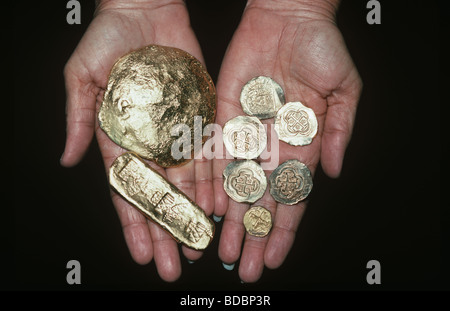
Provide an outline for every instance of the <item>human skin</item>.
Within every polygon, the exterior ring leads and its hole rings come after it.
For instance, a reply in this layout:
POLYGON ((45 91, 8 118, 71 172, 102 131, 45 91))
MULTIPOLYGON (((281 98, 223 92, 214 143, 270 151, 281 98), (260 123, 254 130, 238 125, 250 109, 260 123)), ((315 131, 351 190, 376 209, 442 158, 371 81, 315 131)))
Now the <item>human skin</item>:
MULTIPOLYGON (((66 106, 67 118, 67 136, 65 149, 61 159, 61 165, 68 167, 74 166, 81 160, 89 145, 95 132, 97 140, 107 172, 115 158, 126 151, 111 141, 99 126, 97 116, 111 68, 117 59, 132 51, 151 44, 175 47, 188 52, 204 64, 200 47, 190 25, 189 17, 184 2, 180 0, 161 0, 155 1, 145 0, 119 1, 99 1, 93 20, 66 65, 64 72, 67 96, 66 106)), ((177 243, 171 236, 156 224, 148 220, 132 206, 116 193, 111 191, 112 200, 123 228, 124 237, 132 257, 138 264, 148 264, 153 259, 162 280, 175 281, 181 274, 181 262, 177 243)), ((149 161, 149 164, 203 208, 207 215, 212 214, 214 202, 210 199, 213 195, 211 169, 212 163, 203 159, 196 159, 180 167, 164 169, 149 161)), ((203 253, 183 246, 181 251, 190 260, 198 260, 203 253)))
MULTIPOLYGON (((339 177, 346 147, 350 139, 362 82, 347 50, 341 34, 335 24, 336 1, 273 1, 249 0, 240 24, 231 41, 222 64, 217 85, 217 122, 222 126, 231 118, 244 114, 239 103, 240 90, 245 83, 257 75, 270 76, 283 87, 287 101, 300 101, 314 110, 318 120, 319 131, 311 144, 300 148, 279 142, 280 164, 288 159, 297 159, 304 163, 314 172, 320 160, 324 172, 331 177, 339 177)), ((110 70, 117 59, 130 51, 152 44, 176 47, 186 51, 204 63, 199 44, 190 26, 188 13, 182 0, 132 0, 99 1, 95 17, 67 63, 64 72, 67 96, 67 138, 61 164, 67 167, 75 166, 82 158, 95 134, 107 171, 115 158, 126 151, 109 139, 99 126, 97 117, 110 70)), ((245 282, 254 282, 261 277, 264 267, 277 268, 283 263, 292 246, 296 232, 306 206, 305 201, 293 206, 278 205, 267 192, 256 204, 265 206, 271 212, 274 222, 272 232, 262 239, 245 234, 242 219, 249 205, 231 201, 223 190, 222 171, 229 162, 225 159, 208 160, 204 158, 194 160, 181 167, 164 169, 150 162, 153 167, 204 209, 207 215, 225 216, 219 244, 219 256, 224 263, 235 263, 240 257, 239 276, 245 282)), ((154 259, 159 274, 165 281, 175 281, 181 274, 181 263, 177 243, 157 225, 149 221, 115 192, 110 192, 122 226, 126 242, 133 258, 137 263, 146 264, 154 259)), ((198 260, 202 253, 182 246, 182 253, 190 260, 198 260)), ((266 119, 264 123, 274 122, 266 119)))
MULTIPOLYGON (((318 121, 318 133, 309 146, 297 147, 279 141, 279 164, 289 159, 297 159, 306 164, 313 174, 319 162, 327 175, 334 178, 338 177, 341 171, 344 153, 351 136, 357 105, 362 87, 362 83, 356 68, 348 52, 341 34, 336 26, 335 17, 338 1, 284 1, 250 0, 247 4, 241 21, 229 45, 221 67, 217 85, 218 94, 218 109, 216 122, 222 125, 229 119, 244 114, 239 101, 239 97, 242 86, 251 79, 257 76, 269 76, 281 85, 285 92, 286 102, 299 101, 315 111, 318 121)), ((245 232, 242 219, 249 205, 235 202, 228 197, 223 189, 222 172, 230 160, 222 159, 214 159, 213 171, 215 203, 214 215, 225 216, 219 243, 219 256, 223 262, 229 265, 239 261, 239 276, 243 282, 255 282, 261 277, 264 267, 273 269, 282 265, 293 244, 298 227, 307 205, 305 201, 289 206, 275 202, 268 192, 253 205, 263 206, 271 212, 273 220, 273 227, 269 235, 263 238, 251 236, 245 232)), ((266 124, 273 123, 273 119, 262 121, 266 124)), ((266 174, 268 178, 271 172, 267 170, 266 174)))

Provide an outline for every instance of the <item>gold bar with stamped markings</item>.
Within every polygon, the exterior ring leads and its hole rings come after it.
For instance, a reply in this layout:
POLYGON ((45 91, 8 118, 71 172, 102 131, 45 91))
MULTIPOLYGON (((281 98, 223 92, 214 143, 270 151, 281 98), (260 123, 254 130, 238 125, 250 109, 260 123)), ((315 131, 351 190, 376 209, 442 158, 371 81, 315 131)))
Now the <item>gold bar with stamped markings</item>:
POLYGON ((174 239, 193 249, 202 250, 208 246, 213 238, 215 228, 212 220, 208 218, 202 209, 190 199, 180 190, 143 161, 139 156, 128 152, 118 157, 113 163, 110 169, 109 176, 110 185, 129 202, 148 218, 155 222, 172 235, 174 239))

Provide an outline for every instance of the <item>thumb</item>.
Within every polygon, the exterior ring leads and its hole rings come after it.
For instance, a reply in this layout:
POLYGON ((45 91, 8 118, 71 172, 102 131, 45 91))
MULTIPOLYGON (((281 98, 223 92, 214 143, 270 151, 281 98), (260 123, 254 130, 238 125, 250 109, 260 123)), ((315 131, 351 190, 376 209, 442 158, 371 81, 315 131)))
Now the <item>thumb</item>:
POLYGON ((99 88, 88 78, 90 74, 80 75, 76 70, 73 61, 69 60, 64 70, 64 74, 67 98, 66 103, 67 133, 65 149, 61 158, 60 162, 62 166, 69 167, 76 165, 81 159, 87 150, 92 139, 94 131, 96 112, 95 106, 99 88))
POLYGON ((356 70, 354 70, 353 74, 341 84, 339 88, 334 91, 327 99, 328 107, 323 131, 321 151, 321 164, 324 171, 327 175, 333 178, 339 177, 342 167, 343 160, 346 149, 351 137, 358 102, 362 88, 362 82, 356 70))

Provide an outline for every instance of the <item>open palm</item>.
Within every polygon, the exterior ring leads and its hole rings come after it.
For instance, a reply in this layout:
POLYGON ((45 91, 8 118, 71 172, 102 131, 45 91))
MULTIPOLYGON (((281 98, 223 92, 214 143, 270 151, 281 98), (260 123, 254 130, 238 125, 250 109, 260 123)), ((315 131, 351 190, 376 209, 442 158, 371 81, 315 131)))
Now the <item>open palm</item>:
MULTIPOLYGON (((113 143, 99 127, 96 116, 106 87, 109 73, 115 61, 124 54, 150 44, 155 44, 176 47, 188 52, 203 62, 201 51, 195 36, 190 27, 188 15, 183 1, 174 0, 156 4, 151 2, 146 3, 122 2, 105 2, 97 8, 96 15, 82 39, 65 67, 65 76, 67 95, 67 138, 65 150, 60 163, 65 166, 72 166, 78 163, 88 147, 94 132, 97 138, 107 171, 116 157, 126 151, 113 143)), ((113 200, 123 227, 124 235, 131 254, 135 261, 142 264, 148 263, 154 258, 159 274, 164 280, 171 281, 177 279, 181 272, 180 258, 177 243, 155 223, 147 221, 141 214, 117 194, 111 191, 113 200)), ((194 200, 209 214, 213 212, 211 173, 211 162, 195 160, 181 167, 175 168, 163 169, 150 162, 149 164, 194 200)), ((195 260, 201 256, 200 252, 183 247, 183 252, 188 259, 195 260)))
MULTIPOLYGON (((239 102, 239 98, 242 87, 247 81, 257 76, 269 76, 281 85, 285 92, 286 102, 299 101, 314 110, 318 120, 318 134, 310 145, 301 147, 292 146, 279 141, 279 164, 289 159, 297 159, 306 164, 313 174, 320 160, 325 173, 332 177, 336 177, 340 174, 344 153, 351 135, 356 108, 362 85, 359 75, 349 55, 342 37, 332 18, 324 14, 315 14, 311 11, 281 10, 254 5, 248 5, 228 49, 222 64, 217 87, 218 97, 217 123, 223 126, 226 121, 244 113, 239 102)), ((277 268, 283 263, 293 243, 296 231, 306 206, 305 201, 293 206, 276 203, 267 190, 263 197, 253 205, 263 205, 271 212, 274 223, 271 233, 263 238, 255 237, 245 233, 242 219, 249 205, 235 202, 227 197, 223 189, 222 172, 230 160, 215 159, 213 166, 215 201, 215 215, 220 216, 225 215, 219 246, 219 256, 223 262, 230 264, 236 262, 240 256, 239 274, 242 281, 253 282, 259 279, 264 267, 277 268)), ((272 118, 262 123, 274 123, 272 118)), ((266 171, 267 178, 272 171, 266 171)))

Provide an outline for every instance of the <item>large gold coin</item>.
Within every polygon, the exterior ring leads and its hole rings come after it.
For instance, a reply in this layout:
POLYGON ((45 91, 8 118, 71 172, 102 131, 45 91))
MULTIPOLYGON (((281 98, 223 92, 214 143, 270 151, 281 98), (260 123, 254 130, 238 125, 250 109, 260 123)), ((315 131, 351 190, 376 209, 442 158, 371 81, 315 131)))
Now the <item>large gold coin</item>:
POLYGON ((272 227, 272 219, 271 214, 266 208, 259 206, 252 206, 245 214, 243 220, 244 225, 247 232, 251 235, 259 237, 263 237, 267 235, 270 231, 272 227))
MULTIPOLYGON (((115 143, 144 157, 151 160, 164 167, 168 167, 180 165, 192 159, 194 144, 194 116, 200 116, 204 126, 214 121, 216 109, 215 88, 211 79, 203 65, 191 55, 177 48, 151 45, 125 55, 116 62, 111 71, 98 118, 100 126, 115 143), (184 124, 191 130, 190 140, 182 145, 190 147, 185 157, 173 157, 171 150, 173 143, 180 138, 177 131, 173 137, 171 132, 176 124, 184 124)), ((202 142, 207 138, 203 137, 202 142)))
POLYGON ((169 233, 178 241, 191 248, 200 250, 205 248, 209 245, 213 238, 214 232, 214 222, 207 217, 202 209, 191 200, 181 191, 149 166, 141 159, 136 155, 132 153, 125 153, 117 158, 113 163, 110 169, 109 176, 109 181, 112 187, 139 210, 145 216, 158 224, 169 233))
POLYGON ((252 160, 240 160, 231 162, 228 164, 223 173, 224 181, 224 188, 229 197, 231 197, 234 201, 239 202, 253 203, 262 197, 267 187, 267 180, 263 170, 259 164, 252 160))
POLYGON ((267 135, 264 126, 258 118, 249 116, 239 116, 227 121, 223 129, 223 138, 224 144, 228 152, 233 156, 237 158, 254 159, 260 155, 266 147, 267 143, 267 135))
POLYGON ((285 105, 279 110, 275 119, 275 130, 277 133, 280 140, 295 146, 301 146, 310 144, 317 132, 318 126, 317 120, 314 112, 312 109, 305 106, 300 102, 290 102, 285 105))
POLYGON ((255 116, 261 119, 265 119, 274 117, 279 109, 285 104, 285 97, 284 92, 279 84, 269 77, 259 76, 252 79, 243 86, 240 97, 240 102, 244 112, 249 115, 255 116))
POLYGON ((299 161, 294 159, 295 160, 288 160, 276 168, 272 173, 269 178, 270 193, 277 202, 289 205, 293 205, 305 199, 309 194, 312 188, 313 184, 311 173, 307 166, 299 161))

